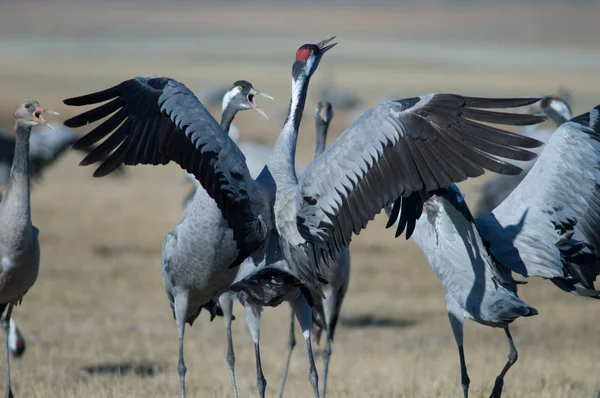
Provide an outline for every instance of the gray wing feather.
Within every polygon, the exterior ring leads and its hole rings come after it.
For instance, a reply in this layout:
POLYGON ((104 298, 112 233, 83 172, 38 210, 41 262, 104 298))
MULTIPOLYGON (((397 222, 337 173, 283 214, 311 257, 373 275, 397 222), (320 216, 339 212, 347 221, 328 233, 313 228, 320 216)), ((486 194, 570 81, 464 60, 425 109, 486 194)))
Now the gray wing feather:
POLYGON ((490 214, 477 220, 477 225, 482 235, 490 244, 490 250, 496 259, 508 268, 525 276, 533 275, 553 279, 560 288, 576 293, 591 289, 585 295, 595 295, 593 283, 600 269, 600 105, 586 113, 560 126, 553 134, 537 162, 522 183, 490 214))
POLYGON ((187 171, 193 174, 215 201, 232 230, 241 252, 250 253, 263 245, 266 234, 265 227, 254 206, 255 201, 262 201, 257 197, 258 190, 248 171, 243 154, 191 91, 181 83, 169 78, 147 78, 137 77, 103 91, 65 100, 65 104, 77 106, 95 104, 105 101, 112 101, 67 120, 64 125, 71 127, 79 127, 112 115, 75 144, 74 148, 88 147, 103 139, 108 137, 81 162, 86 165, 108 156, 95 172, 94 176, 103 176, 113 171, 121 164, 163 164, 174 161, 187 171))
MULTIPOLYGON (((535 155, 520 148, 540 146, 539 141, 481 124, 477 121, 521 125, 537 123, 545 119, 538 116, 493 112, 474 108, 503 108, 521 106, 534 103, 537 99, 498 99, 472 98, 448 94, 430 94, 422 97, 385 102, 368 111, 351 126, 330 146, 310 164, 299 186, 297 223, 298 231, 310 243, 331 252, 349 244, 352 233, 358 234, 384 206, 419 191, 433 191, 470 177, 479 176, 487 169, 504 174, 517 174, 520 169, 494 156, 499 156, 520 160, 532 159, 535 155)), ((417 217, 413 214, 412 225, 417 217)))

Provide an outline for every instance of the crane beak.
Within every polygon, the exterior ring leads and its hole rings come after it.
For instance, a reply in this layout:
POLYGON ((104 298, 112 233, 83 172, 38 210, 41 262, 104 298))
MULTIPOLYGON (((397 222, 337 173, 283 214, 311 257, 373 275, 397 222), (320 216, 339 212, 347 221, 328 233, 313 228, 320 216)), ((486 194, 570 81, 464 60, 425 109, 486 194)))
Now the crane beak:
POLYGON ((250 92, 252 94, 261 96, 267 98, 271 100, 273 100, 275 99, 271 96, 267 94, 254 89, 251 89, 250 92))
POLYGON ((335 36, 333 36, 318 43, 317 44, 318 48, 319 47, 321 54, 323 54, 327 51, 334 47, 334 46, 338 44, 336 43, 338 42, 327 45, 329 43, 337 37, 335 36))
POLYGON ((249 102, 252 107, 264 117, 268 120, 270 120, 268 116, 266 114, 258 105, 255 100, 255 96, 259 95, 272 100, 274 99, 273 97, 265 93, 263 93, 259 91, 252 88, 250 91, 249 98, 249 102))
POLYGON ((34 117, 38 120, 37 121, 46 126, 55 132, 56 132, 56 129, 46 121, 42 115, 44 113, 48 113, 54 115, 59 115, 59 113, 45 108, 41 106, 39 106, 35 109, 34 113, 34 117))

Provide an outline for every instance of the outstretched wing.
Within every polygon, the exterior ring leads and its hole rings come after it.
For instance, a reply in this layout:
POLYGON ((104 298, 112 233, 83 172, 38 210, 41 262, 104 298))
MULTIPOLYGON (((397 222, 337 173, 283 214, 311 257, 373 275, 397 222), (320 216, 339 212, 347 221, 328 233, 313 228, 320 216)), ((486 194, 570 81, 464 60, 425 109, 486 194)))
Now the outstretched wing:
POLYGON ((477 225, 482 235, 490 244, 490 250, 497 260, 513 271, 526 276, 534 275, 551 279, 560 287, 575 294, 599 296, 600 292, 595 290, 594 281, 600 273, 600 105, 595 108, 561 125, 553 134, 535 165, 526 177, 506 199, 490 214, 477 220, 477 225))
POLYGON ((109 174, 122 164, 132 165, 141 164, 163 164, 174 161, 189 173, 193 174, 215 201, 232 230, 240 251, 250 254, 263 244, 266 234, 266 228, 255 207, 258 190, 248 171, 243 154, 191 91, 176 80, 164 77, 148 78, 137 77, 106 90, 65 100, 65 104, 77 106, 96 104, 110 100, 106 103, 65 121, 67 127, 80 127, 110 116, 75 144, 74 148, 90 147, 106 137, 80 164, 87 165, 106 158, 93 174, 97 177, 109 174))
MULTIPOLYGON (((484 122, 508 125, 525 125, 542 122, 544 117, 522 114, 501 113, 474 108, 507 108, 528 105, 538 100, 537 98, 515 99, 496 99, 464 97, 450 94, 430 94, 424 96, 382 103, 364 114, 350 127, 308 167, 298 191, 297 227, 303 238, 317 247, 331 252, 349 244, 352 234, 357 234, 387 205, 395 201, 395 211, 401 204, 401 199, 434 191, 460 181, 483 174, 485 169, 504 174, 518 174, 521 169, 495 157, 521 160, 533 159, 536 155, 523 149, 542 145, 539 141, 479 123, 484 122)), ((413 226, 418 214, 418 200, 412 210, 403 216, 404 223, 413 226)))

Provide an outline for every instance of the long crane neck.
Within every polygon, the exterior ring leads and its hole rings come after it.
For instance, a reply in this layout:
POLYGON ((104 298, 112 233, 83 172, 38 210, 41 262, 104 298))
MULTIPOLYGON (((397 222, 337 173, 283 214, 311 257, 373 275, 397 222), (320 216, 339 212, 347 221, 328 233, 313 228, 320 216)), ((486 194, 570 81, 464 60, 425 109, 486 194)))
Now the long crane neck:
POLYGON ((325 122, 318 117, 316 119, 316 139, 314 155, 315 159, 319 155, 325 150, 326 144, 327 135, 329 124, 329 122, 325 122))
POLYGON ((30 186, 29 163, 29 140, 32 126, 17 124, 16 129, 15 151, 8 184, 5 197, 3 199, 7 206, 10 206, 13 213, 29 217, 31 208, 30 201, 30 186))
POLYGON ((267 163, 270 171, 277 186, 278 191, 291 188, 297 186, 297 178, 295 168, 295 163, 296 147, 298 136, 298 131, 305 105, 310 77, 301 74, 298 78, 294 78, 292 82, 292 94, 287 117, 285 121, 281 132, 275 144, 270 157, 267 163))
POLYGON ((228 105, 223 108, 222 112, 220 125, 227 134, 229 134, 231 125, 233 120, 235 117, 238 111, 238 109, 232 106, 228 105))

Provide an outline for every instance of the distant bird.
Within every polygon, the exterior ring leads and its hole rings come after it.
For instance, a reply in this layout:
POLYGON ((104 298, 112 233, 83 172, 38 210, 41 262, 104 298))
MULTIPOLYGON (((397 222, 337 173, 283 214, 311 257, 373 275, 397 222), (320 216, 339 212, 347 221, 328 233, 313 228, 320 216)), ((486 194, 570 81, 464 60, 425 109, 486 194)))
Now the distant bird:
MULTIPOLYGON (((498 175, 488 181, 483 185, 481 197, 476 207, 478 215, 484 215, 489 213, 501 203, 516 187, 525 177, 535 163, 535 160, 524 162, 512 162, 524 171, 518 175, 498 175)), ((569 105, 566 101, 559 97, 549 96, 551 97, 544 97, 539 103, 531 106, 532 113, 539 111, 553 120, 557 127, 569 120, 573 117, 571 109, 569 105)), ((519 133, 542 142, 547 143, 555 129, 542 128, 538 126, 524 126, 519 129, 519 133)), ((534 151, 539 155, 545 147, 541 146, 534 151)))
MULTIPOLYGON (((331 263, 329 267, 323 268, 323 276, 329 283, 320 285, 326 298, 313 294, 314 305, 313 310, 313 337, 319 343, 322 330, 326 331, 326 345, 323 351, 324 369, 322 398, 326 397, 329 362, 331 354, 331 347, 343 300, 349 285, 350 273, 350 253, 348 248, 344 247, 341 254, 336 257, 336 261, 331 263)), ((328 128, 334 114, 332 105, 326 101, 320 101, 315 112, 316 126, 316 141, 314 157, 318 156, 325 150, 328 128)), ((292 309, 288 350, 284 372, 281 383, 279 396, 282 398, 287 377, 292 352, 296 343, 294 332, 295 315, 292 309)))
MULTIPOLYGON (((79 138, 75 132, 65 127, 60 123, 50 123, 49 127, 41 126, 37 129, 36 133, 30 137, 29 156, 29 165, 30 175, 33 181, 39 180, 42 176, 44 170, 58 160, 79 138)), ((5 132, 0 130, 0 185, 4 186, 8 183, 15 150, 15 138, 10 136, 5 132)), ((122 168, 119 168, 119 174, 124 172, 122 168)), ((89 153, 89 149, 82 152, 89 153)))
MULTIPOLYGON (((292 305, 301 326, 309 354, 310 366, 309 377, 315 396, 319 396, 317 374, 310 341, 312 325, 312 293, 322 295, 323 267, 387 205, 394 203, 393 212, 415 193, 428 193, 483 173, 485 169, 507 174, 521 172, 519 168, 494 156, 520 160, 531 158, 533 154, 521 148, 540 146, 539 141, 480 123, 524 125, 538 123, 544 119, 540 116, 497 112, 486 110, 524 106, 536 102, 538 98, 502 99, 476 98, 450 94, 433 94, 382 103, 369 111, 356 121, 310 164, 299 182, 295 169, 295 154, 298 132, 310 80, 324 54, 335 45, 331 38, 315 44, 306 44, 298 48, 292 70, 292 93, 288 116, 265 167, 256 180, 251 177, 242 152, 210 115, 189 89, 171 78, 135 78, 103 91, 67 100, 67 105, 88 105, 111 101, 65 122, 73 128, 111 116, 82 139, 87 145, 110 135, 91 155, 114 151, 95 172, 96 176, 106 175, 122 164, 165 164, 172 160, 194 174, 218 206, 239 250, 237 260, 250 259, 257 264, 265 260, 265 266, 258 267, 231 287, 241 298, 252 333, 260 370, 258 343, 259 316, 254 310, 288 301, 292 305)), ((411 229, 417 219, 414 214, 406 222, 411 229)), ((264 396, 264 377, 258 391, 264 396)))
MULTIPOLYGON (((177 325, 179 340, 179 362, 180 390, 181 396, 185 397, 185 375, 187 370, 183 356, 183 347, 185 323, 192 325, 203 307, 214 314, 217 309, 217 300, 221 294, 228 291, 229 286, 236 276, 238 266, 245 257, 240 258, 233 235, 216 204, 202 187, 194 191, 193 199, 186 207, 184 216, 177 226, 168 233, 164 243, 162 265, 162 277, 177 325)), ((235 82, 224 97, 221 124, 213 127, 215 121, 202 105, 195 114, 196 118, 192 123, 197 127, 218 128, 220 132, 227 134, 231 123, 238 111, 253 109, 266 116, 256 102, 255 96, 259 95, 269 98, 273 98, 258 91, 247 81, 241 80, 235 82)), ((148 83, 147 89, 156 90, 155 85, 161 82, 171 85, 164 78, 146 79, 138 78, 114 88, 114 94, 143 96, 139 89, 148 83)), ((161 144, 170 148, 154 158, 156 163, 168 163, 176 151, 185 150, 185 145, 193 145, 186 137, 183 141, 171 140, 167 134, 161 144)), ((111 131, 113 119, 109 119, 77 142, 73 148, 88 147, 111 131)), ((109 137, 87 156, 80 164, 87 165, 110 153, 114 148, 105 144, 114 144, 109 137)), ((88 120, 93 121, 105 116, 94 109, 66 121, 65 125, 75 127, 85 125, 88 120)), ((101 176, 110 172, 123 161, 114 162, 115 151, 94 175, 101 176)), ((94 98, 94 95, 65 100, 67 105, 83 105, 94 98)), ((229 351, 232 352, 231 325, 231 317, 226 315, 229 351)), ((237 391, 233 369, 229 356, 234 394, 237 398, 237 391)), ((146 148, 148 155, 159 146, 152 145, 146 148)), ((115 115, 125 119, 127 115, 123 110, 115 115)), ((131 118, 122 125, 128 127, 131 123, 131 118)), ((157 123, 163 123, 168 119, 163 119, 157 123)), ((138 162, 126 162, 133 165, 138 162)), ((210 151, 210 146, 204 149, 210 151)))
POLYGON ((32 127, 39 125, 48 125, 47 121, 43 118, 42 113, 47 112, 53 114, 58 114, 41 107, 38 101, 29 99, 22 101, 14 114, 16 134, 14 157, 6 190, 0 204, 0 314, 4 314, 2 320, 5 336, 7 384, 6 397, 13 397, 11 388, 9 354, 10 321, 13 307, 21 302, 25 294, 33 285, 36 281, 39 269, 40 255, 38 235, 38 229, 32 225, 31 216, 30 190, 29 143, 32 127))
MULTIPOLYGON (((536 315, 537 311, 517 297, 516 283, 510 272, 516 272, 526 277, 537 276, 549 279, 562 290, 581 296, 600 298, 600 291, 593 285, 600 272, 600 105, 595 108, 561 125, 553 134, 536 163, 522 182, 494 211, 482 218, 473 218, 461 193, 455 185, 433 192, 433 196, 424 202, 419 197, 405 207, 408 213, 419 213, 423 207, 426 213, 418 220, 412 237, 421 248, 446 289, 446 305, 455 339, 459 349, 462 387, 467 398, 469 382, 463 350, 463 318, 468 318, 484 325, 504 328, 510 347, 508 361, 496 379, 491 397, 500 397, 506 373, 517 360, 517 352, 509 330, 509 324, 519 317, 536 315)), ((399 218, 410 217, 403 208, 399 218)), ((392 221, 397 218, 397 213, 391 216, 392 221)))

